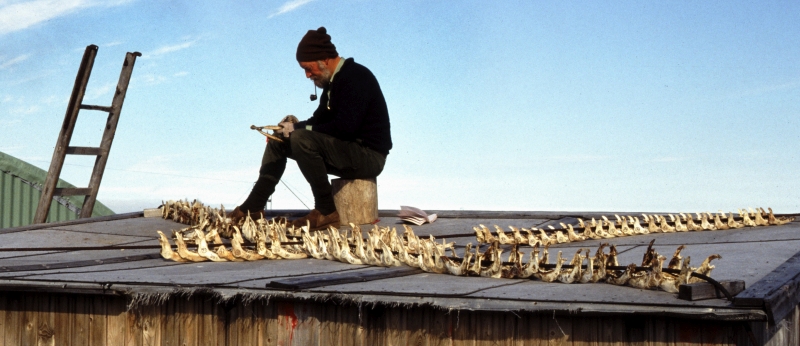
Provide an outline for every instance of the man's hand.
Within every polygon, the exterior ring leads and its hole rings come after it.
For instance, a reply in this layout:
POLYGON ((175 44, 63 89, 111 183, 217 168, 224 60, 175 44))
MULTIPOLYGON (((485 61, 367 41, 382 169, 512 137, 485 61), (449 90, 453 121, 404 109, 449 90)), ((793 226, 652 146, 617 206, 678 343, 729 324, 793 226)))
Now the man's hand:
POLYGON ((284 126, 284 123, 290 123, 292 126, 290 130, 286 133, 284 135, 283 129, 273 131, 273 135, 278 136, 289 137, 289 135, 294 129, 293 124, 299 122, 299 120, 293 115, 287 115, 279 122, 279 126, 283 126, 284 130, 288 126, 284 126))
POLYGON ((293 133, 294 129, 294 123, 289 121, 285 122, 282 122, 278 125, 283 127, 280 131, 284 138, 289 138, 292 131, 293 133))
POLYGON ((282 119, 279 123, 287 122, 296 123, 300 121, 293 115, 288 115, 282 119))

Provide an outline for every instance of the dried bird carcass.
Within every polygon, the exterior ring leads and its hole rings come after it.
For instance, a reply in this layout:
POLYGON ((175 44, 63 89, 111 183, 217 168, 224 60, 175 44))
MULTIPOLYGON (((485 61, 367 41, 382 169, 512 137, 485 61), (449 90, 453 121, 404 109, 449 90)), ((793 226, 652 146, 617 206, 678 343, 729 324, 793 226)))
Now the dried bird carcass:
MULTIPOLYGON (((518 277, 524 279, 529 278, 535 275, 539 270, 539 255, 538 257, 539 251, 539 247, 538 245, 533 248, 530 254, 527 264, 523 266, 518 277)), ((521 263, 522 259, 520 255, 519 260, 521 263)))
MULTIPOLYGON (((665 217, 661 216, 660 219, 660 228, 661 232, 666 233, 672 233, 676 232, 676 228, 673 226, 669 225, 665 217)), ((674 216, 670 215, 668 216, 672 217, 673 223, 674 221, 674 216)))
MULTIPOLYGON (((557 240, 553 237, 548 236, 546 232, 542 229, 538 229, 539 233, 538 237, 537 237, 542 244, 546 246, 557 244, 557 240)), ((536 230, 536 228, 533 229, 536 230)))
POLYGON ((690 231, 703 231, 703 228, 695 223, 691 213, 687 213, 686 217, 687 217, 686 223, 687 225, 687 229, 690 231))
POLYGON ((490 248, 487 252, 491 251, 491 258, 492 264, 487 268, 481 267, 480 276, 485 277, 500 278, 502 274, 502 258, 501 256, 503 251, 500 249, 497 242, 494 242, 490 247, 490 248))
POLYGON ((579 218, 578 220, 580 227, 583 227, 584 231, 582 235, 583 239, 595 239, 593 240, 603 239, 603 238, 595 233, 592 229, 592 225, 584 223, 584 221, 583 220, 579 218))
POLYGON ((719 214, 715 215, 714 218, 714 225, 717 230, 726 230, 730 229, 730 228, 727 223, 723 223, 721 220, 721 216, 724 217, 726 216, 720 211, 719 214))
POLYGON ((793 217, 776 217, 773 213, 772 208, 768 208, 769 212, 768 217, 768 223, 771 225, 781 225, 789 223, 795 220, 795 218, 793 217))
POLYGON ((610 250, 609 255, 605 255, 605 261, 606 267, 615 267, 619 266, 619 265, 617 257, 618 253, 616 248, 613 244, 609 246, 610 250))
POLYGON ((559 281, 563 283, 572 283, 577 281, 581 276, 581 267, 583 260, 581 253, 583 249, 579 249, 575 254, 570 262, 571 268, 567 270, 562 270, 558 278, 559 281))
POLYGON ((491 243, 495 241, 496 241, 500 240, 492 234, 488 227, 482 224, 479 225, 484 234, 484 238, 486 243, 491 243))
MULTIPOLYGON (((395 257, 391 249, 385 242, 381 241, 380 243, 382 248, 381 261, 382 266, 390 267, 393 266, 401 266, 403 263, 395 257)), ((437 264, 442 262, 437 260, 437 264)), ((442 268, 444 268, 444 264, 442 264, 442 268)))
MULTIPOLYGON (((256 234, 256 253, 261 256, 262 256, 266 259, 275 260, 281 258, 272 253, 270 249, 267 247, 266 242, 267 237, 264 231, 260 230, 256 234)), ((319 251, 320 255, 325 256, 325 252, 317 246, 317 251, 319 251)))
POLYGON ((606 282, 611 284, 618 285, 625 285, 628 281, 630 279, 631 275, 635 270, 636 266, 635 264, 630 264, 621 274, 617 274, 612 271, 607 272, 606 282))
MULTIPOLYGON (((709 276, 711 272, 716 266, 710 264, 711 261, 715 259, 721 259, 721 256, 718 254, 714 254, 707 257, 698 269, 693 270, 694 273, 701 274, 707 276, 709 276)), ((704 282, 703 280, 695 277, 691 277, 688 281, 688 283, 704 282)))
POLYGON ((590 281, 594 283, 605 279, 608 273, 606 267, 606 263, 607 257, 604 252, 603 248, 609 245, 606 243, 602 243, 598 248, 593 259, 594 264, 597 266, 594 270, 590 281))
POLYGON ((660 272, 660 279, 659 288, 667 292, 672 293, 679 293, 679 286, 687 283, 691 273, 689 266, 689 262, 690 258, 688 256, 686 260, 682 265, 681 269, 681 273, 677 275, 669 273, 664 272, 660 272))
POLYGON ((576 234, 571 224, 567 224, 567 235, 570 241, 573 242, 579 241, 583 241, 586 239, 581 235, 576 234))
POLYGON ((698 218, 700 219, 701 223, 700 225, 703 230, 716 230, 716 227, 709 221, 707 213, 698 213, 698 218))
POLYGON ((281 241, 277 232, 273 232, 270 234, 271 240, 271 245, 270 249, 272 253, 284 259, 301 259, 309 257, 305 252, 298 252, 290 251, 286 249, 281 246, 281 241))
POLYGON ((688 227, 681 222, 682 217, 685 221, 685 215, 681 212, 678 217, 673 217, 671 213, 670 216, 673 220, 675 224, 675 228, 676 232, 685 232, 689 231, 688 227))
POLYGON ((636 234, 649 234, 650 232, 646 229, 641 226, 640 221, 638 217, 632 217, 633 221, 632 220, 633 226, 633 232, 636 234))
POLYGON ((467 273, 469 275, 475 276, 479 276, 481 271, 482 263, 484 258, 483 253, 480 252, 480 243, 475 248, 474 259, 471 265, 468 266, 467 273))
POLYGON ((563 232, 559 230, 560 231, 555 231, 553 239, 554 237, 556 241, 556 242, 560 244, 562 243, 566 243, 570 242, 570 240, 567 236, 563 234, 563 232))
POLYGON ((769 225, 769 223, 767 219, 764 218, 767 217, 767 213, 762 209, 764 208, 757 208, 760 210, 757 210, 753 211, 754 217, 754 221, 757 226, 765 226, 769 225))
POLYGON ((668 264, 668 268, 671 269, 680 269, 682 265, 682 258, 680 255, 681 251, 685 248, 685 245, 680 245, 676 250, 673 255, 673 256, 668 264))
POLYGON ((615 217, 620 227, 620 232, 625 236, 630 236, 635 234, 634 231, 630 228, 628 219, 615 214, 615 217))
POLYGON ((513 237, 516 244, 524 244, 528 243, 528 237, 523 235, 521 233, 519 228, 513 226, 509 226, 509 227, 512 231, 513 237))
MULTIPOLYGON (((618 277, 623 274, 623 271, 614 270, 613 268, 619 267, 617 256, 617 251, 615 245, 610 245, 610 249, 609 254, 602 253, 604 260, 603 269, 604 267, 606 278, 611 277, 618 277)), ((603 245, 608 245, 607 243, 603 245)), ((597 250, 600 251, 600 249, 597 250)))
POLYGON ((233 256, 232 252, 228 250, 225 246, 221 245, 220 245, 215 248, 214 252, 220 259, 224 259, 228 261, 236 262, 240 262, 245 261, 234 256, 233 256))
POLYGON ((524 228, 521 230, 524 232, 527 239, 527 244, 532 247, 539 245, 543 245, 540 238, 538 236, 534 235, 532 231, 530 229, 524 228))
POLYGON ((579 280, 580 283, 590 283, 594 274, 594 258, 590 254, 590 249, 585 249, 586 254, 584 258, 587 262, 586 268, 583 271, 579 280))
POLYGON ((347 263, 361 265, 359 264, 364 264, 363 261, 352 253, 350 248, 350 244, 346 235, 342 235, 344 236, 339 237, 339 243, 340 253, 338 257, 342 262, 347 263))
POLYGON ((594 233, 600 237, 606 239, 615 238, 615 235, 606 231, 604 228, 603 222, 597 222, 593 217, 592 220, 592 224, 595 228, 594 233))
MULTIPOLYGON (((399 260, 408 265, 412 267, 419 268, 418 259, 412 255, 408 252, 408 248, 405 246, 401 246, 399 253, 398 251, 398 256, 399 260)), ((467 245, 471 246, 471 242, 467 245)))
POLYGON ((203 256, 202 256, 197 253, 189 251, 183 237, 179 231, 173 231, 173 234, 177 248, 177 251, 180 257, 189 261, 196 262, 201 262, 206 261, 209 259, 203 256))
POLYGON ((422 254, 418 258, 418 262, 420 265, 420 269, 428 272, 439 273, 445 273, 446 269, 443 263, 439 266, 434 258, 435 247, 427 244, 427 240, 423 243, 422 250, 422 254))
POLYGON ((507 235, 505 233, 500 226, 496 225, 494 225, 496 232, 497 236, 497 240, 499 240, 500 244, 509 245, 515 244, 515 242, 514 238, 507 235))
POLYGON ((643 260, 642 261, 641 266, 646 267, 650 267, 654 264, 657 254, 653 248, 653 247, 655 240, 654 238, 649 244, 643 256, 643 260))
POLYGON ((220 256, 210 250, 206 241, 204 233, 199 229, 195 231, 195 240, 198 245, 198 254, 214 262, 224 262, 229 260, 225 258, 220 258, 220 256))
MULTIPOLYGON (((368 240, 365 244, 364 257, 361 261, 366 264, 377 266, 381 266, 381 259, 377 254, 373 245, 373 242, 368 240)), ((411 266, 419 267, 419 263, 411 266)))
MULTIPOLYGON (((407 251, 411 254, 418 254, 420 250, 420 241, 418 237, 414 233, 412 228, 407 225, 403 225, 405 229, 404 236, 407 241, 406 247, 407 245, 407 251)), ((486 226, 480 225, 484 228, 486 226)), ((480 231, 483 232, 483 230, 480 231)))
MULTIPOLYGON (((260 255, 254 251, 248 249, 244 249, 242 245, 243 245, 244 241, 241 234, 240 230, 236 227, 231 242, 232 252, 234 257, 248 261, 252 261, 264 259, 265 256, 260 255)), ((253 237, 255 238, 255 233, 253 237)))
POLYGON ((666 274, 662 270, 664 261, 666 260, 666 256, 658 255, 656 260, 657 264, 652 267, 649 273, 649 277, 650 279, 649 284, 650 288, 658 288, 662 283, 666 274))
POLYGON ((446 267, 448 271, 451 275, 462 276, 467 275, 467 269, 469 265, 472 255, 471 251, 472 243, 468 243, 465 248, 464 258, 461 261, 461 263, 457 263, 452 259, 446 256, 442 258, 446 267))
POLYGON ((736 221, 732 212, 730 212, 728 217, 727 220, 727 224, 729 228, 730 229, 734 229, 743 228, 744 224, 740 221, 736 221))
POLYGON ((646 214, 642 214, 643 216, 643 221, 648 223, 648 227, 647 229, 649 233, 660 233, 661 229, 658 225, 658 215, 655 215, 655 214, 651 216, 646 214))
POLYGON ((521 262, 523 254, 519 250, 519 246, 515 244, 512 248, 511 253, 509 260, 510 264, 506 265, 504 263, 501 267, 501 278, 505 278, 510 279, 519 277, 519 276, 522 271, 522 266, 521 262))
POLYGON ((544 265, 543 267, 540 263, 540 269, 538 273, 537 272, 537 277, 541 280, 545 282, 552 282, 556 281, 561 273, 562 266, 564 261, 565 261, 562 257, 562 253, 563 252, 559 251, 557 257, 556 264, 555 268, 548 270, 544 269, 544 265))
POLYGON ((743 225, 749 227, 755 227, 756 225, 754 221, 750 218, 750 214, 746 211, 748 210, 740 209, 739 208, 739 213, 743 220, 742 221, 743 225))
MULTIPOLYGON (((255 238, 255 234, 259 228, 251 217, 249 211, 248 211, 241 228, 241 232, 240 232, 243 237, 249 241, 253 242, 255 238)), ((237 226, 237 230, 235 232, 239 231, 237 226)))
POLYGON ((312 257, 316 259, 325 259, 324 254, 320 253, 318 244, 319 244, 317 237, 318 233, 316 231, 313 236, 312 236, 308 229, 304 227, 302 235, 303 242, 303 246, 306 252, 312 257))
POLYGON ((653 286, 650 286, 650 276, 648 270, 641 270, 637 271, 634 267, 634 270, 626 270, 628 277, 627 284, 635 288, 645 289, 649 289, 653 286))
POLYGON ((320 254, 326 259, 332 261, 336 259, 331 253, 328 249, 327 243, 328 244, 332 242, 327 234, 323 233, 318 233, 318 250, 320 254))
POLYGON ((616 228, 615 222, 609 220, 606 216, 602 216, 604 227, 608 228, 608 233, 616 237, 626 236, 625 235, 621 230, 616 228))
POLYGON ((167 237, 160 230, 156 230, 159 235, 159 242, 161 246, 161 250, 160 255, 165 259, 174 261, 179 262, 189 262, 189 260, 183 258, 177 253, 173 251, 167 237))

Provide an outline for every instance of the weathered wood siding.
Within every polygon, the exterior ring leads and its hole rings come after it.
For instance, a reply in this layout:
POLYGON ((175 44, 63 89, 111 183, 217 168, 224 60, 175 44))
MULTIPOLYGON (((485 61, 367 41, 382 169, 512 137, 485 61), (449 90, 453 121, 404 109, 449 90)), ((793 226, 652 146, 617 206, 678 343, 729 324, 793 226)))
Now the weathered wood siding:
MULTIPOLYGON (((163 303, 127 310, 127 298, 116 296, 1 292, 0 300, 0 345, 187 345, 475 345, 751 345, 745 322, 729 322, 694 320, 652 316, 608 316, 558 315, 551 313, 444 311, 426 307, 409 308, 281 300, 257 300, 246 303, 238 300, 221 303, 211 296, 172 297, 163 303)), ((798 313, 797 308, 792 317, 771 328, 764 323, 748 323, 758 344, 781 345, 797 345, 798 313)))

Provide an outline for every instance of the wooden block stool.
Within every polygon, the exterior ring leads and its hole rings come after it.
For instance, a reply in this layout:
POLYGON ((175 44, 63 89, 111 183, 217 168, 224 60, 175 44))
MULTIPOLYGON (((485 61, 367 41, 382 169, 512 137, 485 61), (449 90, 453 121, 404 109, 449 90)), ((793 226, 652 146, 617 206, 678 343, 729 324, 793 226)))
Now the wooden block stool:
POLYGON ((335 205, 340 217, 340 222, 342 226, 346 226, 352 223, 357 225, 373 223, 378 217, 377 183, 375 178, 367 179, 339 179, 331 179, 332 191, 335 205))

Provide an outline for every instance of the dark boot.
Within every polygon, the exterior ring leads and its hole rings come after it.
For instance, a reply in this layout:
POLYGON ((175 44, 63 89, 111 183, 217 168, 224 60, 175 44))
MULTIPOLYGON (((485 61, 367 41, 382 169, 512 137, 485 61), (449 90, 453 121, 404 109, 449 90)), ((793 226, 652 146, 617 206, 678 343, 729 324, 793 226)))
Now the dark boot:
POLYGON ((318 230, 325 229, 330 226, 336 227, 340 227, 340 220, 338 212, 335 211, 328 215, 322 215, 316 208, 307 215, 295 220, 291 224, 293 227, 298 228, 308 225, 310 230, 318 230))

